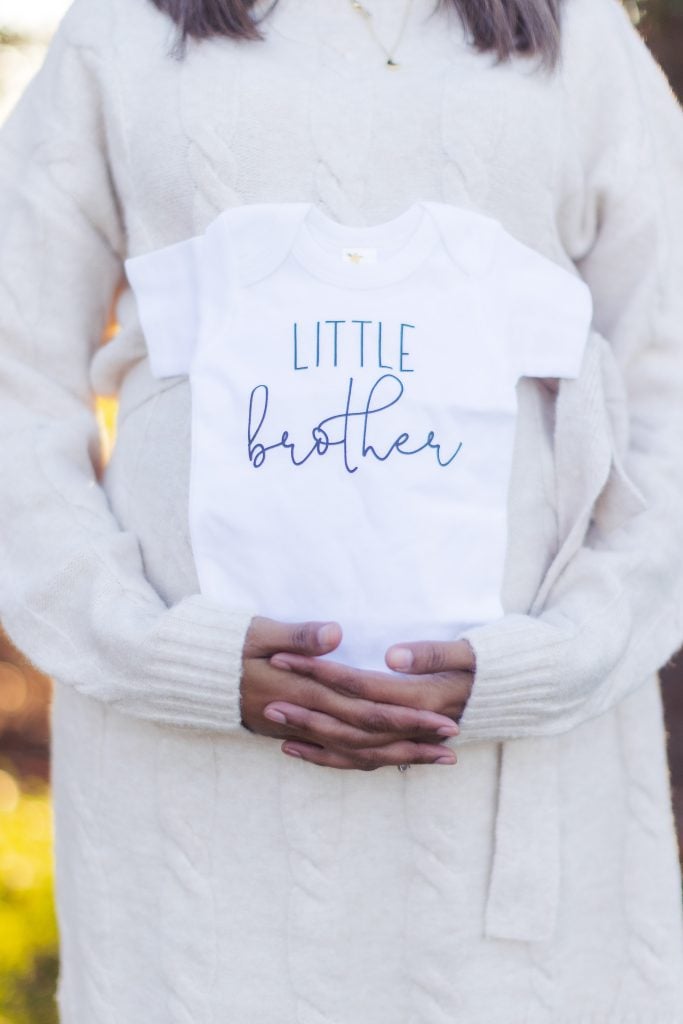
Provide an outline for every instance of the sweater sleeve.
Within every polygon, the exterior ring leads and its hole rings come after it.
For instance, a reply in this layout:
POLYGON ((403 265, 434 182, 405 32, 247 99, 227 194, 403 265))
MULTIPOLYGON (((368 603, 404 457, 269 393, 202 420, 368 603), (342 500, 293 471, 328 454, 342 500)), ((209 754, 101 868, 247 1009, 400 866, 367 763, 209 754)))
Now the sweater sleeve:
POLYGON ((242 644, 253 609, 224 610, 195 593, 169 608, 147 581, 136 537, 119 526, 99 485, 99 440, 88 371, 124 268, 125 234, 106 141, 99 39, 107 35, 94 16, 92 0, 76 0, 60 23, 43 64, 0 131, 0 572, 0 615, 8 635, 37 667, 61 683, 139 718, 170 725, 230 733, 242 730, 239 700, 242 644))
MULTIPOLYGON (((592 55, 580 75, 570 57, 565 70, 567 97, 573 111, 574 133, 567 162, 581 164, 572 189, 560 199, 562 223, 578 269, 592 291, 595 328, 611 346, 624 383, 629 417, 629 439, 622 465, 644 498, 645 507, 615 526, 592 519, 583 542, 552 586, 536 615, 513 613, 460 634, 475 649, 476 669, 472 693, 461 720, 461 740, 500 739, 561 733, 607 710, 663 666, 683 643, 683 114, 666 78, 618 0, 589 0, 593 12, 583 45, 592 55)), ((569 0, 579 8, 585 0, 569 0)))

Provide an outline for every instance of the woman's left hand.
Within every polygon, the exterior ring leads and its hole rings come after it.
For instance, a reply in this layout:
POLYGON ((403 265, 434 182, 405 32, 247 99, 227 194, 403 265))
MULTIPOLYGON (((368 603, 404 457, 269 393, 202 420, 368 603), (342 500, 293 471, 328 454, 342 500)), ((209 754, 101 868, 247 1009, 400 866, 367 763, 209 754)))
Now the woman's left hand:
MULTIPOLYGON (((275 667, 295 671, 301 675, 308 676, 342 694, 380 703, 389 703, 438 713, 459 721, 470 695, 474 681, 475 655, 467 640, 457 640, 450 642, 417 642, 396 644, 389 648, 385 657, 388 667, 402 675, 358 669, 329 660, 286 653, 274 654, 270 663, 275 667)), ((323 766, 367 770, 395 763, 391 756, 391 744, 345 752, 288 738, 280 748, 285 752, 323 766)), ((287 702, 277 701, 267 706, 286 715, 287 721, 293 725, 303 724, 307 711, 287 702)), ((443 753, 454 754, 446 748, 443 753)))

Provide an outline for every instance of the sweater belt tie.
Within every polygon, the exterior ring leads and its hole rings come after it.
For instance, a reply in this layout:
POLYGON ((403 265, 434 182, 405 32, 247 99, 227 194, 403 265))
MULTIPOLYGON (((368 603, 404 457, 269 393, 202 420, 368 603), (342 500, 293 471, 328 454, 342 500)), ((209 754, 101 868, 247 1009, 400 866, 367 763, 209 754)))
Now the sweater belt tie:
MULTIPOLYGON (((625 470, 622 458, 627 446, 628 424, 626 394, 621 372, 610 344, 596 330, 591 330, 580 375, 575 379, 561 379, 557 392, 554 441, 558 498, 559 546, 528 609, 528 615, 540 614, 551 597, 553 585, 584 540, 592 517, 605 529, 612 529, 645 506, 645 500, 625 470), (576 459, 577 442, 580 446, 581 460, 576 459), (576 435, 579 427, 583 440, 576 435)), ((500 769, 492 867, 485 911, 485 935, 490 938, 535 942, 549 941, 556 926, 560 887, 561 859, 559 753, 562 736, 551 735, 510 739, 500 743, 500 769)))

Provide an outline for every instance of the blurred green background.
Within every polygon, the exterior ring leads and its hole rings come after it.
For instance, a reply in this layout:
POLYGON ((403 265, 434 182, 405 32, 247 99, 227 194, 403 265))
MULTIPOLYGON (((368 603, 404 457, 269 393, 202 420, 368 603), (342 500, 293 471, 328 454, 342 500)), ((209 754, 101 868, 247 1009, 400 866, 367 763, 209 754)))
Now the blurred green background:
MULTIPOLYGON (((57 936, 53 895, 52 824, 49 790, 49 732, 48 713, 51 691, 49 681, 34 673, 0 633, 0 1024, 56 1024, 57 1016, 54 995, 58 969, 57 936)), ((41 62, 52 31, 68 4, 63 0, 0 0, 0 122, 41 62)), ((646 3, 624 0, 632 17, 668 75, 673 88, 683 98, 683 0, 650 0, 646 3)), ((683 848, 683 655, 679 655, 662 673, 669 737, 669 752, 676 814, 683 848)), ((115 409, 111 403, 99 404, 105 446, 112 443, 115 409)))

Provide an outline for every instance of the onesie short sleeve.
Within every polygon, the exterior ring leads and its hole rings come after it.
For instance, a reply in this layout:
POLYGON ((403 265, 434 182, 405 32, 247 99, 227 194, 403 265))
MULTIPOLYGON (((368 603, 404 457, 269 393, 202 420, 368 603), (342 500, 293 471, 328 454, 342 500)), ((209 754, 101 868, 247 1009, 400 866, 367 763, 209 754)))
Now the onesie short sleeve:
POLYGON ((199 317, 197 260, 199 239, 192 237, 186 240, 125 260, 127 276, 136 298, 141 324, 148 348, 151 368, 155 378, 188 374, 194 350, 199 317))
POLYGON ((511 236, 506 234, 498 257, 503 261, 502 271, 508 283, 507 289, 513 364, 520 376, 575 378, 579 376, 582 359, 592 320, 593 306, 590 289, 582 279, 511 236))

